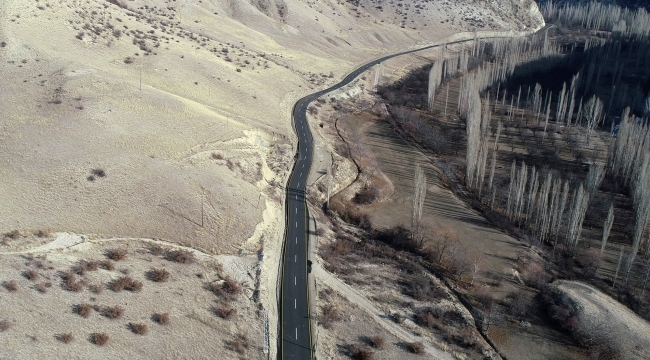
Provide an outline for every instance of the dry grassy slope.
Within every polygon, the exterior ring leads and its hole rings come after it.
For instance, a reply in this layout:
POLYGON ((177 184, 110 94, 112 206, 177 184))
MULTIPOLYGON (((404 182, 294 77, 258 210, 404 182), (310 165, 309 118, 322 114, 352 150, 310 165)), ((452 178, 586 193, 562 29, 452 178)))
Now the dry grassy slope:
POLYGON ((286 163, 290 136, 289 111, 294 100, 312 88, 333 80, 322 75, 341 76, 355 64, 380 53, 423 43, 458 30, 533 26, 539 23, 537 16, 520 16, 535 3, 514 1, 497 5, 476 3, 420 2, 413 3, 255 0, 201 1, 119 0, 117 5, 102 0, 54 0, 44 4, 11 0, 1 3, 0 41, 7 43, 0 50, 0 69, 4 76, 0 105, 3 109, 0 193, 4 205, 0 211, 0 230, 44 228, 121 236, 160 237, 219 252, 233 252, 251 236, 264 208, 257 203, 260 190, 277 200, 277 191, 268 188, 268 181, 281 179, 286 168, 270 162, 286 163), (91 168, 104 168, 109 176, 93 182, 86 180, 91 168), (205 195, 204 226, 201 226, 201 193, 205 195), (224 155, 223 161, 210 159, 212 151, 224 155), (274 144, 285 142, 284 151, 275 151, 274 144), (472 20, 480 16, 488 26, 472 20), (123 61, 128 56, 134 59, 130 65, 123 61))

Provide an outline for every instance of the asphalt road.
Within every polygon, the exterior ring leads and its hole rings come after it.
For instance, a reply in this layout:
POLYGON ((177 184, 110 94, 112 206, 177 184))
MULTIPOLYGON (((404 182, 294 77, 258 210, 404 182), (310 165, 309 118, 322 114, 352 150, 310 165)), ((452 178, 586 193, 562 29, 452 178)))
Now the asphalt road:
MULTIPOLYGON (((329 88, 304 97, 295 104, 293 111, 293 126, 298 138, 298 147, 295 163, 287 187, 286 212, 287 216, 286 223, 280 307, 281 328, 278 354, 284 359, 306 360, 312 358, 311 330, 309 319, 309 300, 307 271, 308 251, 308 214, 305 198, 306 184, 312 161, 313 148, 312 137, 306 118, 306 111, 310 103, 321 96, 338 89, 350 83, 358 76, 370 68, 388 59, 399 56, 437 47, 441 45, 433 45, 390 55, 372 61, 361 66, 347 76, 340 82, 329 88)), ((448 45, 472 41, 471 39, 447 43, 448 45)), ((546 25, 540 32, 545 30, 550 25, 546 25)))

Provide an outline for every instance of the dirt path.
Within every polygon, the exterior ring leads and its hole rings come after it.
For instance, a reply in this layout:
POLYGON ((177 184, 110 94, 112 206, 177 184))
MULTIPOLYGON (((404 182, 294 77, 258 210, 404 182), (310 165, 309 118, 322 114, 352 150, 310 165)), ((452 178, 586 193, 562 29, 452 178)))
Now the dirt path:
POLYGON ((322 268, 320 264, 314 263, 313 272, 318 281, 333 289, 350 302, 361 308, 388 332, 405 342, 409 343, 418 341, 422 342, 425 346, 427 353, 429 359, 450 360, 454 358, 451 355, 438 349, 438 348, 430 343, 430 339, 413 335, 400 326, 394 323, 390 318, 389 314, 385 313, 377 307, 364 296, 360 294, 353 288, 340 280, 322 268))

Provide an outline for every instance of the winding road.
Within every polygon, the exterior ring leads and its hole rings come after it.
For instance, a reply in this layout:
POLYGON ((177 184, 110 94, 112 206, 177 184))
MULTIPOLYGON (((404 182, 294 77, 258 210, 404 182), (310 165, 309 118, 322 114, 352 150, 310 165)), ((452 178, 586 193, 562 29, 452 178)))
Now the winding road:
MULTIPOLYGON (((374 66, 388 59, 441 46, 443 44, 437 44, 393 54, 376 59, 361 66, 348 75, 340 82, 327 89, 311 94, 299 100, 293 108, 293 126, 298 138, 298 147, 294 165, 287 187, 285 236, 281 290, 281 297, 279 307, 280 326, 279 347, 278 352, 282 359, 290 359, 303 360, 312 359, 312 350, 309 305, 308 280, 308 242, 309 238, 308 229, 308 213, 305 197, 306 184, 312 162, 313 152, 312 135, 310 131, 306 116, 307 108, 312 101, 328 93, 347 85, 364 72, 374 66)), ((449 45, 472 41, 474 39, 467 39, 445 43, 449 45)), ((538 31, 544 31, 548 25, 538 31)))

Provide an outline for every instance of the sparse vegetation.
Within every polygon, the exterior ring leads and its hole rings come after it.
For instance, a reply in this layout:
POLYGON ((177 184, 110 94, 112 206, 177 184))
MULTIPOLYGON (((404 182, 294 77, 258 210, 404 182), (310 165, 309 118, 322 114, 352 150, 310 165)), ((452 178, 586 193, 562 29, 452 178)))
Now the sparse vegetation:
POLYGON ((171 261, 186 264, 192 263, 195 261, 195 257, 193 253, 189 251, 185 250, 181 250, 180 249, 176 250, 168 251, 167 255, 167 259, 171 261))
POLYGON ((421 355, 425 353, 425 348, 422 342, 411 342, 413 343, 408 343, 407 346, 410 352, 421 355))
POLYGON ((132 332, 139 335, 145 335, 148 331, 148 327, 146 324, 138 323, 130 323, 129 325, 132 332))
POLYGON ((103 346, 108 343, 109 339, 110 338, 108 334, 104 333, 93 333, 92 335, 91 333, 90 341, 94 344, 99 346, 103 346))
POLYGON ((119 249, 112 249, 107 251, 106 256, 111 260, 118 261, 123 260, 127 257, 128 253, 129 252, 125 249, 117 248, 119 249))
POLYGON ((169 313, 158 313, 153 315, 153 321, 161 325, 165 325, 169 324, 170 318, 170 317, 169 313))
POLYGON ((74 336, 71 332, 69 333, 64 333, 57 336, 57 339, 62 342, 67 344, 73 341, 74 341, 74 336))
POLYGON ((32 281, 37 279, 39 275, 37 271, 33 269, 29 269, 24 272, 25 279, 26 278, 32 281))
POLYGON ((2 332, 6 331, 11 328, 12 325, 11 322, 5 319, 1 320, 0 321, 0 332, 2 332))
POLYGON ((102 315, 110 319, 116 319, 121 317, 125 311, 123 307, 122 307, 118 305, 110 307, 105 307, 102 312, 102 315))
POLYGON ((337 322, 342 320, 342 316, 337 308, 332 304, 325 304, 322 309, 320 318, 319 322, 322 326, 328 329, 332 329, 333 325, 337 322))
POLYGON ((84 304, 80 304, 75 306, 74 311, 79 315, 85 318, 88 318, 91 314, 94 308, 90 305, 85 303, 84 304))
POLYGON ((163 255, 165 252, 165 250, 161 245, 157 244, 152 244, 149 249, 151 254, 158 256, 163 255))
POLYGON ((357 344, 356 344, 349 346, 349 354, 353 359, 362 360, 373 360, 374 358, 374 352, 366 346, 357 344))
POLYGON ((237 310, 229 303, 225 303, 213 308, 214 313, 219 317, 223 319, 228 320, 232 319, 237 314, 237 310))
POLYGON ((110 260, 105 260, 100 263, 103 269, 104 268, 106 270, 111 271, 115 270, 115 264, 110 260))
POLYGON ((245 354, 249 348, 250 346, 249 340, 247 334, 243 333, 238 333, 234 340, 229 343, 229 349, 232 351, 236 352, 241 355, 245 354))
POLYGON ((160 269, 153 269, 149 271, 148 276, 149 279, 155 282, 165 282, 169 279, 170 275, 170 274, 167 270, 163 268, 158 268, 160 269))
POLYGON ((125 290, 134 292, 138 292, 142 290, 143 284, 142 282, 134 279, 129 276, 125 276, 113 281, 110 285, 111 290, 118 292, 125 290))
POLYGON ((77 280, 75 273, 71 271, 67 271, 62 275, 63 281, 63 289, 74 292, 80 292, 84 290, 85 284, 83 280, 77 280))
POLYGON ((19 291, 18 290, 18 285, 16 281, 15 280, 11 280, 9 281, 5 281, 3 285, 7 291, 11 293, 19 291))
POLYGON ((383 349, 385 345, 385 339, 381 336, 371 336, 369 340, 372 346, 377 349, 383 349))

